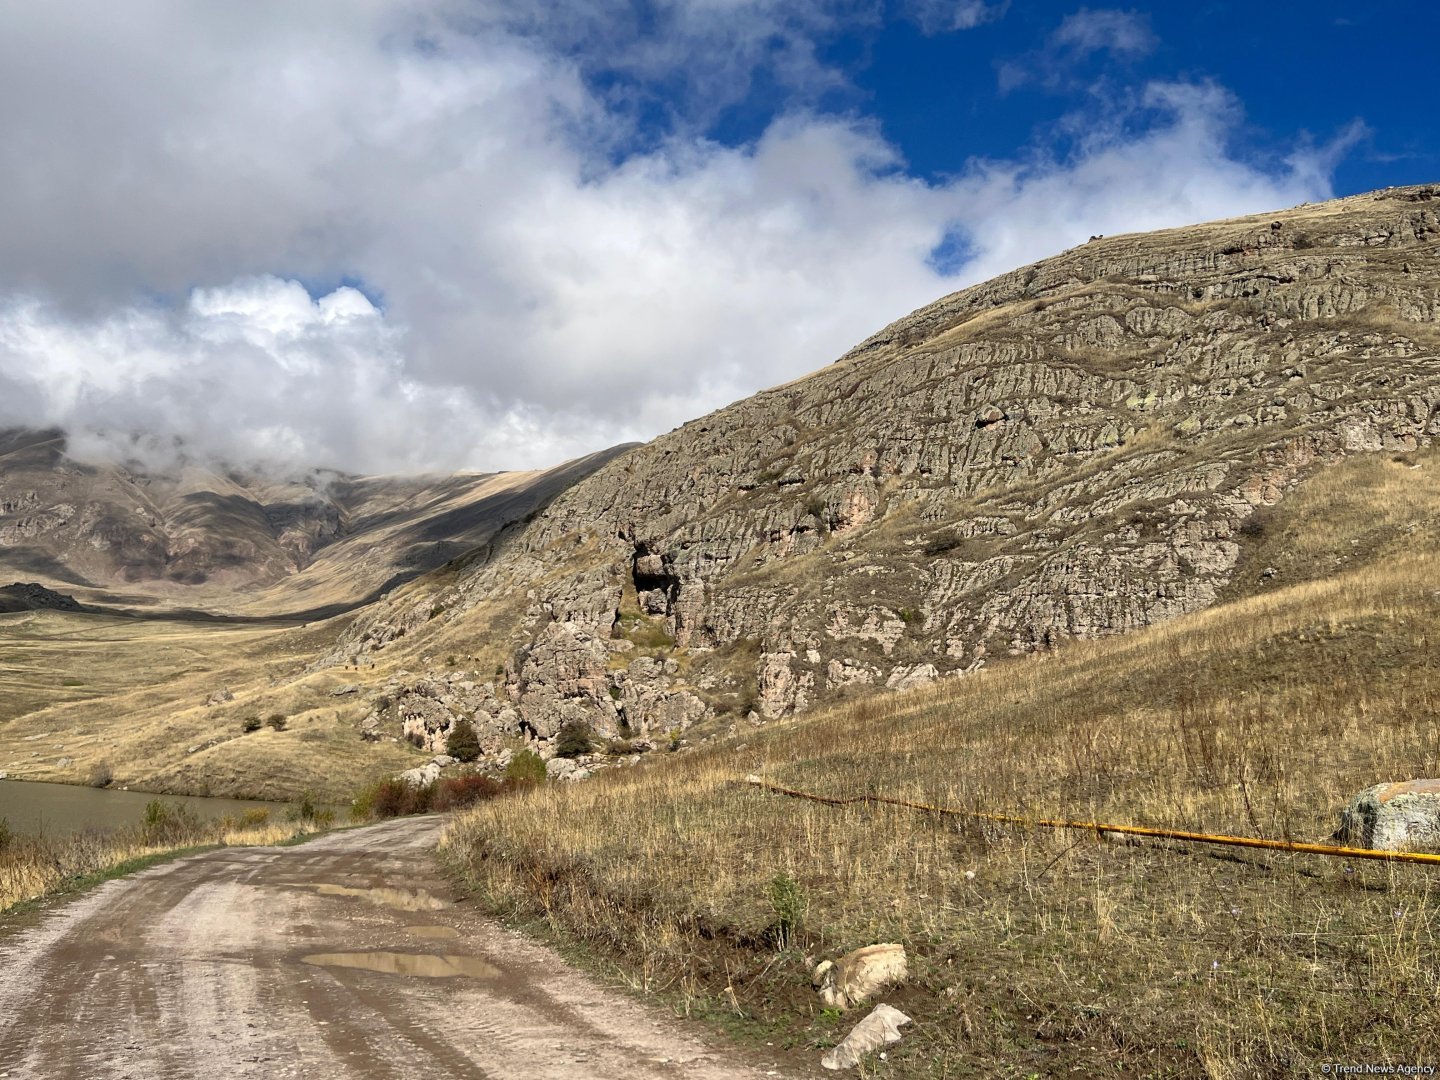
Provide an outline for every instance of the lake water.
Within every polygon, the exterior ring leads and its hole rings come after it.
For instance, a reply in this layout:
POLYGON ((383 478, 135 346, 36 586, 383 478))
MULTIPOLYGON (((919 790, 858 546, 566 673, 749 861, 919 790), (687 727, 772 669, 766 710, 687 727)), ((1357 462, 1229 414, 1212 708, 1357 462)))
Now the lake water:
POLYGON ((89 827, 110 828, 141 823, 147 803, 155 799, 182 804, 202 818, 217 818, 228 814, 235 816, 250 808, 270 809, 272 818, 283 816, 287 809, 284 804, 232 799, 164 795, 115 789, 102 789, 62 784, 0 780, 0 819, 5 819, 11 831, 18 834, 55 834, 79 831, 89 827))

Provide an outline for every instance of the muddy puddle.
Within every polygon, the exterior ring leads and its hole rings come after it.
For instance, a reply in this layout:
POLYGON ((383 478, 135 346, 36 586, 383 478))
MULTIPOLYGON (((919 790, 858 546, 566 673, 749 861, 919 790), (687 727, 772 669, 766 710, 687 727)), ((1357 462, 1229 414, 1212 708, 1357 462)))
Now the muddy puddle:
POLYGON ((411 936, 424 939, 452 939, 459 937, 459 931, 451 927, 439 925, 420 925, 405 927, 405 933, 411 936))
POLYGON ((357 898, 379 906, 389 907, 395 910, 411 912, 436 911, 450 906, 446 901, 423 890, 410 890, 385 887, 362 888, 323 883, 300 885, 299 887, 312 889, 321 895, 357 898))
POLYGON ((476 957, 460 955, 434 955, 377 951, 373 952, 334 953, 311 954, 303 957, 305 963, 320 966, 364 970, 396 975, 435 978, 468 977, 473 978, 495 978, 501 974, 498 968, 476 957))

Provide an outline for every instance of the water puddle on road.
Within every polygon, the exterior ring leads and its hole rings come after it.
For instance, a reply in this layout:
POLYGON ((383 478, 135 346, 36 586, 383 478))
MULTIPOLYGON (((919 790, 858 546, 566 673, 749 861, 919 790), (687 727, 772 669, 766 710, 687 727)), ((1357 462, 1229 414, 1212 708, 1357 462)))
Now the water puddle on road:
POLYGON ((425 939, 452 939, 459 937, 459 931, 451 927, 439 925, 420 925, 406 927, 405 932, 412 936, 425 939))
POLYGON ((402 911, 413 912, 440 910, 448 906, 447 902, 423 890, 410 890, 385 887, 359 888, 330 884, 312 884, 301 887, 311 888, 322 895, 352 897, 363 899, 378 906, 383 906, 402 911))
POLYGON ((363 970, 406 976, 415 976, 431 978, 468 977, 475 978, 494 978, 501 974, 498 968, 475 957, 459 955, 439 955, 386 952, 358 952, 313 954, 302 957, 306 964, 363 970))

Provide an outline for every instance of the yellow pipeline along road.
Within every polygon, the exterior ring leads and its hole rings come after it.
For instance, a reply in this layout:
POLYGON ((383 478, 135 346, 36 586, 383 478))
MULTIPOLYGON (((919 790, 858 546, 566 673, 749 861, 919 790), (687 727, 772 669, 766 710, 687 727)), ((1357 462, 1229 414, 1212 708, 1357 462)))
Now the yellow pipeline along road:
POLYGON ((1265 849, 1333 857, 1440 865, 1440 854, 1381 850, 1196 832, 1153 827, 1055 819, 1031 819, 1012 815, 994 814, 915 802, 877 795, 864 795, 833 797, 778 786, 752 776, 745 779, 747 784, 775 794, 836 806, 865 803, 889 805, 941 815, 989 821, 1031 828, 1067 829, 1089 831, 1098 835, 1113 834, 1139 836, 1215 845, 1265 849))

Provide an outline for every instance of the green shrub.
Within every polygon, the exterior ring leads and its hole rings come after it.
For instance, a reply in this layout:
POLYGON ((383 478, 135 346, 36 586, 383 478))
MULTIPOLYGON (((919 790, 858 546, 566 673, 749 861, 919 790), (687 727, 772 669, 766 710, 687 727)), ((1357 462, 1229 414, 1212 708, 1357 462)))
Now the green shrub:
POLYGON ((249 716, 242 719, 241 723, 242 733, 248 734, 258 731, 262 726, 262 720, 257 716, 249 716))
POLYGON ((14 835, 6 818, 0 817, 0 851, 6 850, 12 843, 14 835))
POLYGON ((555 753, 557 757, 568 758, 575 758, 591 752, 595 744, 594 734, 589 726, 581 722, 570 721, 562 726, 556 738, 555 753))
POLYGON ((768 929, 768 934, 777 947, 783 949, 791 945, 801 928, 806 905, 803 888, 790 874, 782 872, 773 876, 768 889, 768 898, 774 919, 768 929))
POLYGON ((528 749, 517 752, 506 767, 505 779, 519 786, 536 784, 544 782, 547 774, 544 761, 534 752, 528 749))
POLYGON ((252 808, 244 811, 237 822, 237 827, 245 829, 263 827, 269 823, 270 813, 268 809, 262 808, 252 808))
POLYGON ((287 723, 287 718, 282 714, 276 713, 266 717, 265 724, 278 732, 285 730, 287 723))
POLYGON ((467 763, 475 761, 481 754, 481 747, 478 735, 472 722, 462 719, 457 719, 447 739, 447 753, 459 761, 467 763))
POLYGON ((181 804, 152 800, 146 805, 142 822, 142 837, 147 844, 157 845, 178 844, 195 838, 201 830, 201 824, 193 812, 181 804))
POLYGON ((334 814, 332 810, 317 805, 311 792, 305 791, 289 813, 289 820, 293 822, 302 822, 325 827, 334 821, 334 814))
POLYGON ((379 783, 373 783, 360 789, 352 799, 349 811, 349 818, 356 823, 370 820, 377 816, 375 806, 379 783))
POLYGON ((357 821, 425 813, 432 809, 436 788, 434 783, 415 787, 392 776, 377 781, 360 791, 352 802, 350 816, 357 821))
POLYGON ((113 770, 109 760, 102 760, 91 767, 87 779, 88 785, 95 788, 106 788, 113 782, 113 770))
MULTIPOLYGON (((532 785, 530 781, 517 781, 508 777, 503 781, 478 773, 472 773, 420 786, 412 786, 392 777, 377 781, 360 791, 352 801, 350 812, 352 820, 359 821, 457 809, 532 785)), ((543 762, 540 771, 543 778, 543 762)))

